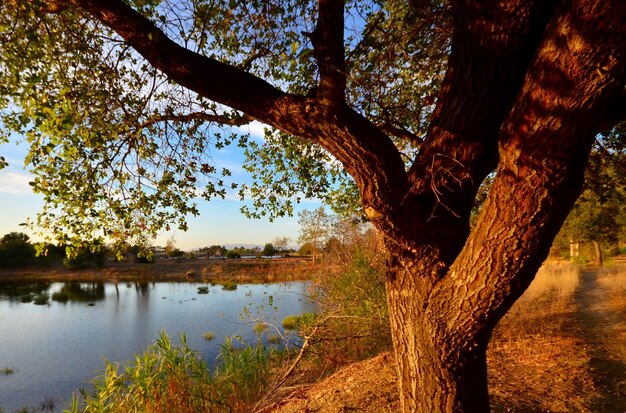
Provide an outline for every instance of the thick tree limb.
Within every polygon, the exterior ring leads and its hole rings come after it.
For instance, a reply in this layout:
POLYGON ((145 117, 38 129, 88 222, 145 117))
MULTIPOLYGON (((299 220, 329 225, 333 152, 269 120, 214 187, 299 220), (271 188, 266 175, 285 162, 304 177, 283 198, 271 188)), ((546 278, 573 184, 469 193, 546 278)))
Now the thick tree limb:
POLYGON ((318 64, 320 75, 320 80, 317 93, 321 100, 328 105, 337 106, 343 105, 345 101, 346 75, 345 53, 343 40, 344 24, 344 0, 318 0, 319 16, 315 30, 311 35, 311 39, 314 49, 314 56, 318 64))
POLYGON ((130 45, 155 67, 163 72, 176 82, 208 98, 240 110, 258 119, 263 119, 269 123, 276 123, 280 119, 267 119, 271 116, 264 116, 262 108, 280 109, 294 105, 293 98, 285 94, 263 80, 235 67, 195 53, 177 44, 169 38, 150 21, 120 0, 70 0, 73 4, 87 11, 100 21, 114 30, 130 45))
POLYGON ((316 96, 308 97, 286 94, 263 80, 240 69, 185 49, 171 40, 150 21, 138 13, 121 0, 70 0, 73 4, 83 9, 116 32, 151 64, 181 85, 207 98, 229 106, 265 123, 291 134, 309 139, 320 144, 341 162, 359 185, 366 209, 374 219, 380 218, 382 225, 394 233, 398 231, 391 218, 407 188, 406 175, 401 157, 393 142, 370 122, 338 100, 340 90, 342 95, 345 90, 345 74, 342 70, 343 54, 343 42, 338 25, 343 26, 343 2, 330 0, 321 3, 320 20, 316 34, 320 61, 320 70, 324 72, 321 98, 316 96), (340 16, 333 15, 334 11, 339 11, 340 16))
POLYGON ((432 293, 428 316, 441 321, 442 328, 459 336, 476 336, 489 331, 524 291, 547 255, 553 239, 581 191, 586 161, 595 136, 604 125, 611 108, 620 101, 626 82, 626 5, 619 0, 577 0, 564 3, 548 28, 546 35, 530 68, 521 91, 502 130, 498 173, 474 230, 450 271, 450 277, 442 280, 432 293), (474 310, 459 318, 458 307, 470 305, 474 310))
POLYGON ((179 114, 162 114, 151 116, 139 126, 143 128, 147 127, 156 123, 169 121, 176 122, 182 122, 184 123, 196 120, 221 124, 221 125, 238 126, 242 126, 249 123, 254 119, 246 115, 236 117, 225 115, 211 114, 204 112, 191 112, 193 113, 179 114))
POLYGON ((530 1, 520 0, 504 2, 493 0, 482 2, 460 0, 453 3, 454 31, 448 69, 426 139, 415 162, 408 173, 412 192, 404 201, 405 215, 423 236, 424 242, 431 243, 436 239, 441 247, 441 258, 447 266, 451 264, 463 245, 469 231, 469 216, 477 190, 484 177, 495 168, 498 159, 497 144, 499 129, 518 92, 531 59, 553 10, 555 1, 530 1))

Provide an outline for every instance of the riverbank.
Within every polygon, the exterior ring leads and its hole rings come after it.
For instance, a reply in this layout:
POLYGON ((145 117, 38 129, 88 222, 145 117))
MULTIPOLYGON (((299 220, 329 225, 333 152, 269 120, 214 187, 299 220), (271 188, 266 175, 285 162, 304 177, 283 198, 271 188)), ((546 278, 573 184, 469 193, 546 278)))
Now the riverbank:
MULTIPOLYGON (((583 412, 626 413, 626 387, 624 379, 626 371, 626 266, 623 260, 616 260, 609 268, 579 268, 562 263, 550 263, 540 270, 533 284, 499 324, 490 343, 488 353, 490 398, 493 412, 583 412)), ((319 382, 287 387, 269 394, 263 413, 292 413, 306 411, 334 412, 347 410, 362 412, 394 412, 399 410, 399 398, 397 392, 397 378, 392 353, 383 353, 373 358, 345 366, 329 377, 319 382)))
POLYGON ((333 270, 326 265, 314 263, 308 258, 281 258, 279 259, 257 259, 243 260, 239 259, 225 260, 187 259, 178 261, 172 260, 158 260, 152 264, 123 263, 111 262, 101 268, 91 267, 80 269, 69 269, 60 264, 53 264, 43 267, 36 267, 5 269, 0 269, 0 282, 36 282, 40 281, 57 282, 69 281, 92 282, 149 282, 186 281, 216 283, 229 280, 241 283, 262 283, 282 281, 308 280, 320 272, 333 270))

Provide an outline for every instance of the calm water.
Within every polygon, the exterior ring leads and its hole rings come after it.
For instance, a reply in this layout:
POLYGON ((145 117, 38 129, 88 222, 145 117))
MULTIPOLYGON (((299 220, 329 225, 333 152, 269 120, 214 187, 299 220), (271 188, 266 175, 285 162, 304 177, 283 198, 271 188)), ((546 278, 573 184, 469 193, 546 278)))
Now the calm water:
POLYGON ((34 406, 46 399, 53 399, 59 407, 66 407, 73 390, 82 387, 88 388, 90 380, 104 368, 103 357, 110 361, 124 361, 141 352, 157 338, 160 331, 165 330, 172 337, 185 332, 190 347, 200 352, 209 363, 214 360, 225 337, 239 335, 248 340, 256 340, 253 325, 240 317, 245 306, 253 315, 279 325, 284 316, 315 310, 315 305, 307 298, 308 284, 303 282, 268 284, 242 284, 234 291, 225 291, 219 286, 184 283, 105 284, 101 283, 57 283, 23 286, 0 284, 0 369, 7 367, 14 369, 16 373, 0 376, 0 406, 8 413, 25 406, 34 406), (42 293, 52 297, 47 303, 22 302, 25 295, 36 300, 42 293), (209 331, 215 333, 215 339, 207 342, 202 335, 209 331), (199 294, 200 286, 210 287, 207 294, 199 294))

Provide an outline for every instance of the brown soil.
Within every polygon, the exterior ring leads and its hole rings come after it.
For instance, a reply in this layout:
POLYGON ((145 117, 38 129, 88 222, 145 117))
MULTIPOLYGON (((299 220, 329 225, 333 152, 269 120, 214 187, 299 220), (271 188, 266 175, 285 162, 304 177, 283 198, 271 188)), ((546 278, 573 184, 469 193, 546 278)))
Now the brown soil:
POLYGON ((282 259, 216 260, 202 260, 192 259, 176 261, 172 260, 158 260, 153 264, 119 263, 108 263, 102 268, 90 267, 82 269, 69 269, 60 264, 56 264, 44 267, 35 267, 15 269, 0 269, 0 282, 71 281, 91 282, 104 281, 116 282, 167 281, 219 282, 227 280, 233 280, 239 282, 269 282, 307 279, 321 271, 331 271, 332 269, 320 264, 313 264, 310 259, 290 258, 282 259))
MULTIPOLYGON (((577 412, 626 413, 626 302, 622 296, 618 304, 607 305, 607 290, 596 282, 596 272, 584 272, 571 311, 554 319, 538 320, 539 326, 548 330, 546 334, 533 334, 515 343, 500 342, 496 344, 506 350, 499 352, 490 350, 490 371, 495 370, 496 374, 490 373, 490 391, 494 400, 493 411, 508 412, 577 412), (499 381, 506 381, 495 386, 492 380, 494 376, 499 381)), ((265 413, 328 412, 397 412, 399 408, 393 357, 390 353, 385 353, 371 359, 347 366, 320 382, 275 392, 272 398, 281 400, 256 411, 265 413)))
POLYGON ((395 412, 399 411, 399 401, 396 386, 397 377, 394 368, 393 355, 389 353, 383 353, 371 359, 349 365, 345 367, 327 379, 309 386, 303 386, 295 389, 280 401, 257 411, 264 413, 311 413, 315 412, 327 413, 361 412, 376 413, 395 412))

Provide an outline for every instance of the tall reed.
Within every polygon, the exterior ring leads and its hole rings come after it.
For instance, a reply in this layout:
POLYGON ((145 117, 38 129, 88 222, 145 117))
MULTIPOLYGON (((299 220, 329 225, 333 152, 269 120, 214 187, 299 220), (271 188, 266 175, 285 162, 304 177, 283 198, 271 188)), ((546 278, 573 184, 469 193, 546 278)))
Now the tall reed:
POLYGON ((105 362, 105 372, 95 380, 91 393, 80 389, 79 396, 75 396, 69 412, 100 413, 167 413, 224 412, 241 411, 255 402, 263 391, 270 375, 269 362, 271 354, 259 341, 255 346, 237 347, 231 338, 221 345, 220 362, 212 374, 206 364, 197 353, 189 348, 185 336, 180 335, 180 345, 173 345, 169 337, 163 331, 154 345, 133 361, 121 365, 116 363, 105 362))

